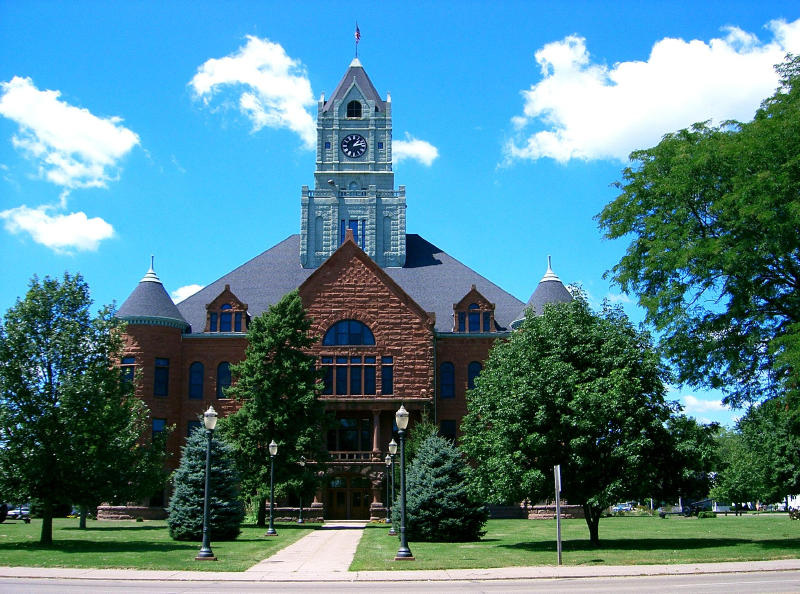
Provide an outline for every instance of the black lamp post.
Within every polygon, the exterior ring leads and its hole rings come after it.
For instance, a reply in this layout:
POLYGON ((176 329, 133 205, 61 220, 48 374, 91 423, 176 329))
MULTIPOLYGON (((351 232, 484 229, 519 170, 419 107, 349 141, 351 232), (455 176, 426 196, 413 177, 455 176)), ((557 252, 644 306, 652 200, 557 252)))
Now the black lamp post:
POLYGON ((275 441, 273 439, 268 447, 270 456, 270 502, 269 525, 267 532, 264 534, 267 536, 276 536, 277 533, 274 527, 274 458, 277 452, 278 447, 275 441))
POLYGON ((217 560, 210 546, 209 537, 209 509, 211 448, 213 432, 215 428, 218 415, 211 405, 208 410, 203 414, 204 425, 206 429, 207 441, 205 469, 204 504, 203 514, 202 543, 201 547, 195 559, 198 560, 217 560))
POLYGON ((404 452, 405 434, 409 420, 409 414, 402 404, 395 416, 398 429, 398 434, 400 438, 401 466, 400 478, 401 488, 401 511, 400 534, 400 546, 394 560, 415 560, 407 544, 405 520, 406 510, 405 460, 404 452))
POLYGON ((299 462, 303 475, 301 478, 301 485, 299 495, 299 517, 297 521, 298 524, 303 524, 304 522, 302 512, 303 514, 302 496, 303 482, 306 460, 304 456, 300 456, 299 462))
MULTIPOLYGON (((394 439, 392 439, 389 444, 389 451, 391 459, 391 496, 390 501, 393 503, 395 499, 395 483, 394 460, 397 453, 398 445, 394 439)), ((387 534, 391 536, 396 536, 397 532, 395 531, 393 521, 387 534)))
POLYGON ((390 479, 389 475, 391 463, 391 457, 388 453, 385 458, 386 472, 386 522, 387 524, 391 523, 390 510, 391 512, 390 497, 390 479))

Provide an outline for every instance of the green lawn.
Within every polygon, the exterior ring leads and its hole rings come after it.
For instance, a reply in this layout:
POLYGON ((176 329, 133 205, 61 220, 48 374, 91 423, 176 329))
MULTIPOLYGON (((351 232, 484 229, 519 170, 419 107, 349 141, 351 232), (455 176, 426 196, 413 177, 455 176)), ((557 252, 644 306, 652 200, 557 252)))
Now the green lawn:
MULTIPOLYGON (((588 530, 584 520, 566 520, 562 522, 562 560, 565 565, 606 564, 610 565, 659 564, 779 559, 800 557, 800 522, 790 520, 786 514, 736 517, 732 516, 705 519, 675 517, 615 517, 601 519, 599 531, 601 546, 597 549, 589 543, 588 530)), ((408 543, 417 561, 393 562, 400 540, 387 535, 388 529, 385 525, 369 525, 359 545, 351 570, 390 570, 476 568, 553 565, 557 562, 555 521, 531 520, 490 520, 487 525, 487 534, 477 543, 408 543)))
POLYGON ((165 521, 88 521, 86 530, 78 529, 78 519, 54 519, 53 544, 45 547, 38 544, 42 521, 34 519, 30 524, 8 520, 0 525, 0 565, 7 566, 93 568, 124 568, 166 570, 223 571, 243 571, 313 530, 315 525, 276 524, 277 537, 264 537, 265 529, 251 525, 243 526, 242 533, 234 542, 215 542, 211 537, 211 548, 219 560, 200 562, 194 560, 201 543, 177 541, 170 539, 165 521))

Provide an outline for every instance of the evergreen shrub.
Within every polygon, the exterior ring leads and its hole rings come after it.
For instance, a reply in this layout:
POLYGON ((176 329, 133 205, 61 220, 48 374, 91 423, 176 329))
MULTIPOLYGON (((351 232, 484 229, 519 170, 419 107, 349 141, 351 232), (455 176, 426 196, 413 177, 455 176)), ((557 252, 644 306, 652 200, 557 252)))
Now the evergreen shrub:
MULTIPOLYGON (((472 501, 468 494, 466 464, 459 450, 451 440, 432 434, 419 444, 413 461, 407 471, 406 534, 409 541, 463 542, 479 540, 484 533, 483 527, 488 518, 488 509, 483 505, 472 501)), ((399 493, 398 500, 394 502, 392 515, 395 528, 399 533, 400 511, 399 493)))
MULTIPOLYGON (((177 540, 202 540, 203 508, 205 481, 205 467, 207 440, 205 428, 199 427, 193 432, 182 449, 182 456, 180 465, 173 475, 174 491, 170 501, 167 520, 170 536, 177 540)), ((230 447, 222 441, 213 437, 211 449, 210 493, 209 506, 209 536, 212 541, 233 540, 238 536, 244 515, 243 506, 239 498, 239 476, 234 464, 230 447)))

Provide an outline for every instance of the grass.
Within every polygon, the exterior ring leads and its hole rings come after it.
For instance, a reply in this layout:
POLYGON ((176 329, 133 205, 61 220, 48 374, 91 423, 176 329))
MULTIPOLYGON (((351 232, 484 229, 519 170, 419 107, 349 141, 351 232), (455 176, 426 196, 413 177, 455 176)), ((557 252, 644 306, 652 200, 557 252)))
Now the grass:
MULTIPOLYGON (((621 517, 605 518, 600 521, 599 533, 601 545, 598 549, 590 544, 587 526, 583 520, 562 520, 562 560, 565 565, 626 565, 740 561, 797 558, 800 554, 800 522, 791 521, 786 514, 736 517, 732 516, 705 519, 674 517, 621 517)), ((417 561, 410 562, 393 562, 399 543, 398 537, 389 537, 386 525, 371 525, 367 527, 350 569, 356 571, 367 570, 444 569, 553 565, 557 563, 555 522, 540 520, 489 520, 486 534, 479 542, 461 543, 408 543, 417 561)))
POLYGON ((30 524, 8 520, 0 525, 0 565, 9 566, 86 568, 122 568, 164 570, 221 571, 243 571, 312 531, 314 525, 276 524, 277 537, 264 537, 266 529, 248 525, 243 526, 241 534, 235 541, 215 542, 211 534, 211 548, 219 560, 215 562, 199 562, 194 560, 201 543, 171 540, 165 521, 89 521, 85 530, 78 529, 78 519, 55 519, 53 525, 53 544, 49 546, 40 545, 41 520, 33 519, 30 524))

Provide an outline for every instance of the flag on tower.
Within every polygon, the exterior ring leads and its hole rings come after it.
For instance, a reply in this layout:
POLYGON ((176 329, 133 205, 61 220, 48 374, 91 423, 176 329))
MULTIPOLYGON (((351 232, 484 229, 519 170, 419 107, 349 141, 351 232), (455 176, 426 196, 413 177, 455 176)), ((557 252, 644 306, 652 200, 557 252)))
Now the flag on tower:
POLYGON ((356 23, 356 27, 354 35, 356 43, 357 45, 360 40, 361 37, 360 30, 357 24, 356 23))

